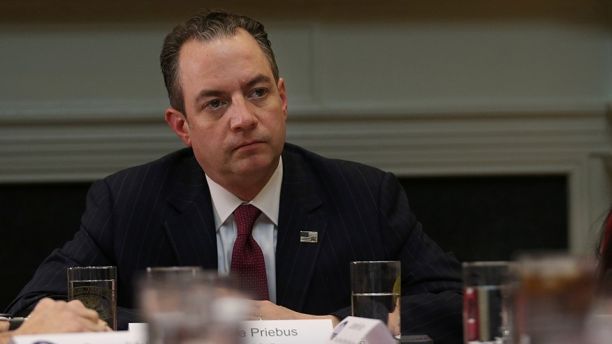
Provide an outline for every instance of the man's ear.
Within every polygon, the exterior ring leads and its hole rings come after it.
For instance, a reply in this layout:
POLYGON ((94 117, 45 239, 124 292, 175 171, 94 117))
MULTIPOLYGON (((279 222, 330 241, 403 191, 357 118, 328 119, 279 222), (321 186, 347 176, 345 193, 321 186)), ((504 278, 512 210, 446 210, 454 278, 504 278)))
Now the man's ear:
POLYGON ((278 90, 280 98, 281 98, 281 102, 282 110, 286 121, 288 110, 288 106, 286 90, 285 86, 285 82, 283 78, 279 78, 277 85, 278 90))
POLYGON ((191 142, 189 126, 185 115, 181 112, 171 107, 166 109, 165 114, 165 120, 169 126, 181 140, 184 144, 190 147, 192 142, 191 142))

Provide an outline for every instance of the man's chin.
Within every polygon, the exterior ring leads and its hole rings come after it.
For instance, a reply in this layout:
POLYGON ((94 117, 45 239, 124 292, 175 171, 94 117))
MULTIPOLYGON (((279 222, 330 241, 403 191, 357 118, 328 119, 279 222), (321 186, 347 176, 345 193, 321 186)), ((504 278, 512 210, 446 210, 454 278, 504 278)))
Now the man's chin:
POLYGON ((246 178, 253 177, 264 174, 271 174, 276 168, 278 163, 278 159, 275 159, 269 156, 263 155, 255 155, 242 159, 236 166, 235 172, 240 175, 244 176, 246 178))

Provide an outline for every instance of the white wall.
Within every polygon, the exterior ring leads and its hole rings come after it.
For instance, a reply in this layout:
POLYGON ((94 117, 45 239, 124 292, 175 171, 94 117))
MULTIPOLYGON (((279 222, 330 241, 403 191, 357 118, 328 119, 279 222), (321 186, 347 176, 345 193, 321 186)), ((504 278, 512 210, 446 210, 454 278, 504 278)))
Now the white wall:
MULTIPOLYGON (((605 1, 564 1, 560 2, 538 1, 506 5, 510 15, 502 15, 478 2, 440 11, 432 5, 418 7, 415 14, 404 13, 403 1, 383 1, 376 6, 359 3, 345 14, 342 10, 353 2, 338 0, 329 3, 314 1, 311 9, 302 4, 302 15, 287 6, 264 15, 281 70, 288 83, 290 115, 289 140, 330 156, 362 161, 404 175, 519 174, 565 174, 569 177, 571 249, 578 253, 588 251, 610 198, 608 162, 612 146, 606 109, 612 101, 612 37, 607 12, 601 10, 605 1)), ((0 182, 74 180, 91 180, 162 155, 181 146, 162 121, 163 110, 167 103, 158 66, 158 55, 164 35, 177 20, 158 13, 148 16, 124 14, 115 18, 109 6, 99 20, 51 20, 38 12, 30 17, 10 7, 3 12, 7 19, 0 27, 0 182)))
MULTIPOLYGON (((288 83, 291 105, 296 115, 407 115, 428 113, 603 110, 612 92, 611 33, 599 25, 577 25, 529 20, 508 22, 412 23, 397 22, 333 23, 317 21, 292 23, 271 22, 268 26, 281 70, 288 83)), ((4 119, 23 119, 42 116, 63 118, 73 114, 82 117, 82 112, 127 113, 132 116, 143 117, 143 113, 161 113, 166 101, 158 65, 158 58, 161 42, 171 24, 126 24, 103 23, 70 25, 53 23, 49 24, 17 24, 0 26, 0 47, 3 62, 0 66, 0 115, 4 119)))

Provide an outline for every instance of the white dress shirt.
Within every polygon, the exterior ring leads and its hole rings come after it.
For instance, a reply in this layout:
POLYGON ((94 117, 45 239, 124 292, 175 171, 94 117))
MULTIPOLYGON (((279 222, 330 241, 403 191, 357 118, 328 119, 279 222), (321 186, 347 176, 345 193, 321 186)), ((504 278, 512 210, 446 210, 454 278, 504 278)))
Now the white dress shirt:
POLYGON ((206 176, 211 195, 216 230, 218 263, 218 271, 221 276, 230 274, 232 252, 237 233, 233 212, 238 206, 244 203, 251 204, 259 209, 262 213, 254 223, 252 234, 254 239, 260 247, 264 257, 270 301, 276 302, 275 253, 277 241, 278 220, 283 169, 281 156, 278 166, 268 182, 252 201, 246 203, 206 176))

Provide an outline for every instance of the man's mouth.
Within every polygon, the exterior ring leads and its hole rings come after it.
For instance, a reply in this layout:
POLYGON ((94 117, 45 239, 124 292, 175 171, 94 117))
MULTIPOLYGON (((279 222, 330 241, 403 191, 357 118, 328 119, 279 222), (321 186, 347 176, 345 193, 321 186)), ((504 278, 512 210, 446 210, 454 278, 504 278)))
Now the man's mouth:
POLYGON ((253 140, 255 141, 250 141, 239 144, 236 146, 235 150, 243 149, 244 148, 248 148, 254 146, 258 144, 263 143, 263 141, 253 140))

